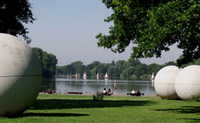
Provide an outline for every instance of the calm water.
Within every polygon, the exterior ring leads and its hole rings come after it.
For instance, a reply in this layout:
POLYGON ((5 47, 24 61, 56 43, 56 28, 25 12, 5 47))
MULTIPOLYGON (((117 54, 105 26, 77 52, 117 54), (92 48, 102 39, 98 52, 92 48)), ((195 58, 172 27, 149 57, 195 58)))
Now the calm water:
POLYGON ((90 93, 94 93, 97 91, 102 91, 104 87, 105 88, 107 89, 110 88, 112 92, 114 89, 114 82, 118 83, 117 84, 117 93, 120 94, 126 94, 130 92, 134 88, 135 90, 139 90, 146 95, 152 95, 156 94, 155 90, 151 87, 151 82, 149 81, 136 81, 118 80, 107 80, 109 81, 101 80, 89 80, 91 79, 86 80, 80 79, 77 80, 75 79, 57 78, 55 79, 47 79, 43 80, 43 86, 47 89, 52 89, 57 93, 61 93, 63 94, 69 92, 77 92, 90 93))

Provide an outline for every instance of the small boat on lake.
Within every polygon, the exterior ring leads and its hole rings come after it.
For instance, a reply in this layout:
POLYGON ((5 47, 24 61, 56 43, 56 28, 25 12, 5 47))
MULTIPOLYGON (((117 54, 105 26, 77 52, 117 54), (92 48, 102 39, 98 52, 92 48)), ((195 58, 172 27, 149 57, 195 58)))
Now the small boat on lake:
POLYGON ((108 74, 106 72, 105 76, 105 80, 108 80, 109 78, 108 74))
POLYGON ((87 74, 85 72, 83 75, 83 79, 87 79, 87 74))
POLYGON ((154 87, 155 76, 154 73, 152 73, 151 80, 152 87, 154 87))
POLYGON ((98 81, 99 79, 99 73, 97 73, 96 78, 98 81))

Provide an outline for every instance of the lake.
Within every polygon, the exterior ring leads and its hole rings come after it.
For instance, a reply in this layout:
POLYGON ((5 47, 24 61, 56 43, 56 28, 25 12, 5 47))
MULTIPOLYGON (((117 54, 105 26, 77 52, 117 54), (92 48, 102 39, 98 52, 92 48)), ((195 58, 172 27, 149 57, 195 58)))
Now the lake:
POLYGON ((57 93, 64 94, 68 92, 82 92, 85 94, 93 94, 98 91, 103 91, 104 88, 108 89, 109 87, 113 93, 114 89, 114 84, 116 81, 117 87, 117 93, 120 94, 126 94, 130 92, 131 92, 132 89, 137 90, 139 90, 146 95, 155 95, 156 93, 154 89, 153 87, 152 89, 151 82, 149 81, 139 81, 121 80, 95 80, 89 79, 85 80, 81 79, 72 79, 60 78, 57 78, 53 79, 44 79, 42 85, 43 86, 47 89, 51 89, 57 93))

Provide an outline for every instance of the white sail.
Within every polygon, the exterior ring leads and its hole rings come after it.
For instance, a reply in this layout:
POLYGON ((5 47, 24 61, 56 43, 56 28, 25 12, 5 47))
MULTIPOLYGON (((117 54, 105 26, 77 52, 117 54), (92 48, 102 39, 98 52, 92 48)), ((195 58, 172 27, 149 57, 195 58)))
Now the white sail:
POLYGON ((99 80, 99 74, 98 72, 96 76, 97 80, 99 80))
POLYGON ((155 79, 154 73, 152 73, 151 80, 152 87, 154 87, 154 83, 155 79))
POLYGON ((87 79, 87 76, 85 72, 83 75, 83 79, 87 79))
POLYGON ((107 73, 105 75, 105 80, 108 80, 109 77, 107 73))

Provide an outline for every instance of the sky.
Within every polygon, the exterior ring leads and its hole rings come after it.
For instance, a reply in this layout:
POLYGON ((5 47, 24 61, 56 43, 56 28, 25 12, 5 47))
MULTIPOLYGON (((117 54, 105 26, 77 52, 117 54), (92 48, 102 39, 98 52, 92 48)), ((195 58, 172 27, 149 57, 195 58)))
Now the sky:
MULTIPOLYGON (((127 47, 126 52, 119 54, 120 53, 115 54, 109 49, 105 49, 102 47, 98 47, 97 42, 99 41, 94 37, 100 33, 108 34, 109 28, 113 23, 104 22, 104 19, 111 15, 112 11, 111 9, 107 9, 101 0, 28 0, 32 5, 32 11, 36 19, 32 24, 24 25, 28 28, 29 32, 28 36, 33 40, 30 44, 31 47, 38 47, 49 53, 53 54, 57 57, 58 61, 58 66, 66 65, 76 61, 82 61, 86 65, 91 63, 94 61, 99 61, 103 63, 110 63, 113 61, 123 60, 127 61, 130 57, 131 52, 132 54, 131 46, 127 47)), ((174 44, 169 52, 163 52, 162 57, 160 58, 142 59, 138 59, 143 63, 148 64, 155 63, 159 64, 163 64, 170 61, 175 61, 182 54, 181 50, 178 50, 174 44)))

